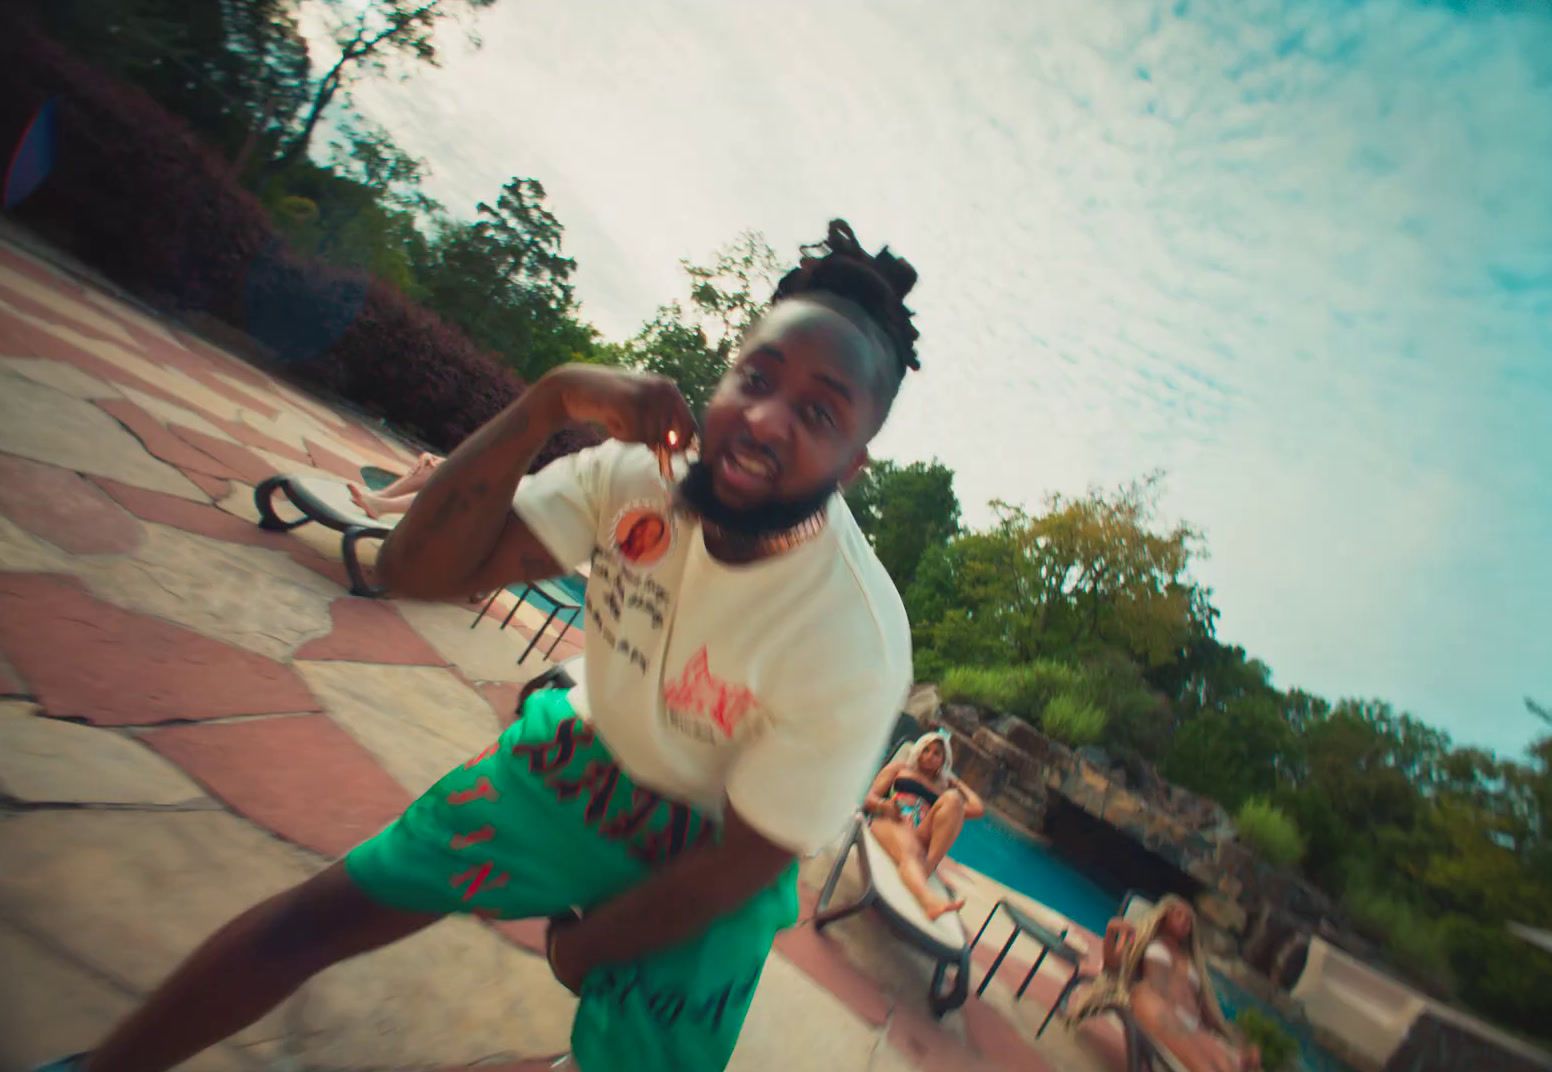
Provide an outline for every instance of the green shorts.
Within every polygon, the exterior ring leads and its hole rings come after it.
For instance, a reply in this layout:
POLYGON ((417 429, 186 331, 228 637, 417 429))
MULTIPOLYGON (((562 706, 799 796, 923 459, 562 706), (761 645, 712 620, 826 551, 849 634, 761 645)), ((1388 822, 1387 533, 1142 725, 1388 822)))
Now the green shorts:
MULTIPOLYGON (((715 824, 689 807, 632 782, 586 723, 575 715, 563 690, 546 689, 528 696, 519 718, 490 747, 447 774, 384 830, 346 855, 346 870, 371 898, 390 907, 419 913, 467 913, 501 919, 545 917, 610 900, 686 850, 720 836, 715 824)), ((649 1072, 715 1072, 726 1067, 776 932, 797 922, 796 863, 780 879, 693 939, 633 962, 596 970, 585 982, 571 1037, 573 1057, 584 1072, 637 1069, 649 1072)))

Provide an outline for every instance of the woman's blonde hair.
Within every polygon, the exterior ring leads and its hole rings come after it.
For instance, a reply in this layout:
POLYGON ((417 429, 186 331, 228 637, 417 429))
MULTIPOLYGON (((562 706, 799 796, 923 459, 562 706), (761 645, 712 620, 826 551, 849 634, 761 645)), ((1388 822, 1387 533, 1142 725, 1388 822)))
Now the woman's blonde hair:
POLYGON ((907 757, 908 765, 914 768, 918 767, 919 759, 929 745, 936 743, 940 744, 944 753, 944 759, 938 777, 948 777, 952 766, 952 750, 948 733, 941 730, 934 730, 920 737, 913 745, 907 757))
POLYGON ((1189 903, 1177 895, 1167 893, 1143 918, 1136 927, 1135 940, 1123 954, 1119 968, 1113 972, 1107 969, 1073 1005, 1067 1015, 1068 1020, 1075 1023, 1109 1009, 1129 1005, 1132 988, 1140 976, 1147 948, 1157 938, 1171 910, 1182 907, 1193 916, 1188 955, 1198 974, 1200 1015, 1204 1023, 1226 1037, 1232 1033, 1212 984, 1195 911, 1189 903))

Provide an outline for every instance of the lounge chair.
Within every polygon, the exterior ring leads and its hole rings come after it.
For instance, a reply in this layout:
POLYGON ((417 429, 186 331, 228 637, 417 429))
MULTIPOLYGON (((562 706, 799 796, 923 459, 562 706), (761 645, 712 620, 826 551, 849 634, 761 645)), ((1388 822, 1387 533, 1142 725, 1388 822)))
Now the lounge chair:
MULTIPOLYGON (((1125 1045, 1125 1072, 1186 1072, 1185 1067, 1141 1027, 1129 1007, 1118 1005, 1105 1009, 1103 1014, 1113 1014, 1121 1024, 1125 1045)), ((1074 992, 1082 985, 1098 978, 1098 973, 1075 969, 1047 1012, 1036 1033, 1038 1039, 1058 1012, 1065 1013, 1067 1004, 1074 992)), ((1129 892, 1122 901, 1120 917, 1135 924, 1153 908, 1153 902, 1135 892, 1129 892)))
MULTIPOLYGON (((500 623, 499 629, 504 629, 531 594, 536 593, 550 603, 551 609, 545 621, 533 635, 518 660, 519 666, 523 663, 561 612, 566 611, 569 616, 561 620, 560 627, 545 654, 546 660, 550 659, 564 636, 576 623, 582 612, 582 604, 555 580, 537 580, 520 586, 509 586, 506 590, 517 594, 518 600, 500 623)), ((498 589, 490 595, 477 614, 470 628, 474 629, 485 616, 502 590, 498 589)))
POLYGON ((357 544, 364 538, 385 538, 398 522, 399 516, 383 519, 369 517, 355 505, 344 482, 319 477, 279 474, 265 480, 255 488, 254 497, 262 528, 272 531, 289 531, 313 521, 342 533, 342 555, 351 583, 351 593, 358 596, 377 597, 384 595, 386 590, 367 581, 357 553, 357 544), (288 501, 303 513, 302 517, 290 520, 282 518, 275 512, 273 500, 277 492, 283 493, 288 501))
MULTIPOLYGON (((964 1004, 968 994, 970 971, 970 941, 958 912, 950 912, 930 921, 914 895, 905 887, 894 862, 872 834, 866 817, 859 812, 846 832, 842 846, 819 897, 814 922, 816 930, 874 906, 894 933, 937 962, 927 998, 932 1011, 938 1018, 964 1004), (828 907, 846 863, 855 848, 865 888, 855 901, 832 909, 828 907)), ((953 900, 955 891, 936 873, 929 877, 929 884, 938 895, 953 900)), ((900 758, 912 745, 908 740, 897 749, 891 760, 900 758)))

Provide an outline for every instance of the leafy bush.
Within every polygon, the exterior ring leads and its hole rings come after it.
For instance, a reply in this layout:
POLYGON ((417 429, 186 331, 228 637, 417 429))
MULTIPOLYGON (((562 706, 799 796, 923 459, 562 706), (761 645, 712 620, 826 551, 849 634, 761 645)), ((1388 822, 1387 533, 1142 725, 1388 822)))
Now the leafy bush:
POLYGON ((1052 699, 1046 706, 1041 718, 1042 729, 1047 735, 1072 747, 1079 747, 1097 742, 1103 735, 1108 719, 1104 711, 1080 696, 1070 693, 1064 693, 1052 699))
POLYGON ((1448 993, 1454 990, 1454 977, 1450 965, 1449 928, 1445 922, 1432 917, 1412 903, 1378 889, 1356 869, 1341 900, 1360 932, 1381 943, 1398 967, 1425 980, 1440 992, 1448 993))
POLYGON ((1532 948, 1499 924, 1490 924, 1458 915, 1447 917, 1440 924, 1453 977, 1458 983, 1460 997, 1476 1010, 1545 1043, 1552 1041, 1552 1027, 1547 1018, 1547 996, 1552 993, 1552 956, 1532 948))
POLYGON ((1237 813, 1236 822, 1239 838, 1265 859, 1274 864, 1286 867, 1296 865, 1303 856, 1305 846, 1297 825, 1284 811, 1260 797, 1251 797, 1244 802, 1237 813))
POLYGON ((1247 1041, 1260 1049, 1263 1069, 1267 1072, 1290 1072, 1297 1067, 1299 1049, 1296 1039, 1290 1034, 1274 1019, 1257 1008, 1243 1008, 1235 1018, 1234 1022, 1247 1041))
MULTIPOLYGON (((0 17, 0 144, 14 145, 41 103, 58 98, 58 144, 54 168, 38 191, 20 206, 16 217, 127 288, 168 310, 206 312, 256 336, 279 355, 294 376, 321 384, 407 428, 438 448, 449 449, 520 394, 523 382, 458 332, 389 286, 294 254, 286 249, 258 200, 238 186, 225 163, 212 154, 189 129, 142 92, 106 77, 74 58, 13 12, 0 17)), ((555 437, 540 462, 596 440, 583 431, 555 437)))
POLYGON ((1049 660, 1039 660, 1023 666, 951 666, 943 672, 940 685, 945 701, 969 703, 1034 723, 1058 696, 1071 695, 1075 700, 1086 692, 1082 672, 1071 665, 1049 660))
POLYGON ((940 683, 940 692, 946 702, 971 704, 998 712, 1011 713, 1018 697, 1017 671, 1007 667, 987 667, 955 666, 946 670, 940 683))

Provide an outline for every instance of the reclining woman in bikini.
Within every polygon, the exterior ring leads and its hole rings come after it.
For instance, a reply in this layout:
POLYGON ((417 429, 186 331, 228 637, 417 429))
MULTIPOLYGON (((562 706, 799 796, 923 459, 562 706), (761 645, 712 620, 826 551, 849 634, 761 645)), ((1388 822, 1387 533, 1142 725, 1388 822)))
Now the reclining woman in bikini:
POLYGON ((1248 1043, 1225 1017, 1212 986, 1192 906, 1178 896, 1168 895, 1136 926, 1123 919, 1110 920, 1103 946, 1105 973, 1087 993, 1074 1002, 1070 1019, 1075 1022, 1121 1004, 1129 1004, 1137 1023, 1190 1072, 1250 1072, 1261 1067, 1258 1047, 1248 1043))
POLYGON ((378 518, 386 514, 402 514, 408 511, 416 495, 429 479, 434 470, 446 459, 434 454, 422 453, 411 470, 393 483, 377 492, 373 492, 362 485, 355 483, 348 483, 349 493, 356 506, 369 517, 378 518))
POLYGON ((984 816, 984 805, 976 793, 951 773, 948 736, 935 731, 920 738, 904 761, 887 764, 879 773, 864 802, 864 809, 872 818, 870 830, 898 867, 903 882, 919 902, 930 920, 963 907, 964 900, 948 901, 932 892, 927 881, 944 858, 967 818, 984 816))

